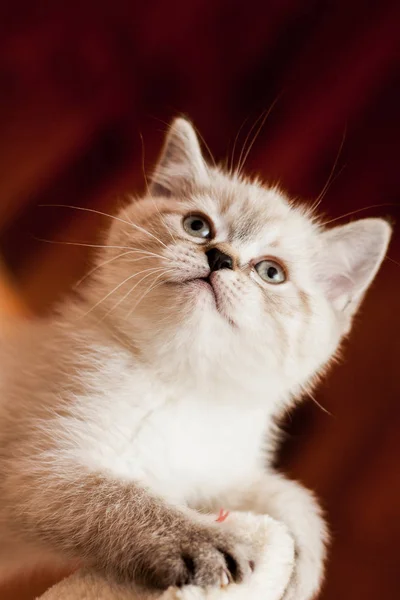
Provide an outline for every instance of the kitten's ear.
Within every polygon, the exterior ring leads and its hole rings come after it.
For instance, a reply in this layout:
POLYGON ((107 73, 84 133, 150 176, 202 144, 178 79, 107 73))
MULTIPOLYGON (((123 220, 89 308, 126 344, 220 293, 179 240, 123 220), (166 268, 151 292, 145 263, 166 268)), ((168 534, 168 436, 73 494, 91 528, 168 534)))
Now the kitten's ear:
POLYGON ((176 192, 186 190, 198 184, 207 184, 208 180, 208 172, 206 164, 203 158, 199 142, 196 134, 191 124, 186 120, 182 118, 178 118, 173 121, 167 134, 160 158, 156 166, 151 180, 150 189, 150 194, 157 196, 168 196, 176 192))
POLYGON ((362 301, 364 295, 375 276, 385 255, 391 235, 391 227, 387 222, 381 219, 370 218, 360 220, 322 232, 322 247, 317 258, 317 276, 328 298, 332 303, 336 311, 343 314, 348 325, 352 317, 362 301))

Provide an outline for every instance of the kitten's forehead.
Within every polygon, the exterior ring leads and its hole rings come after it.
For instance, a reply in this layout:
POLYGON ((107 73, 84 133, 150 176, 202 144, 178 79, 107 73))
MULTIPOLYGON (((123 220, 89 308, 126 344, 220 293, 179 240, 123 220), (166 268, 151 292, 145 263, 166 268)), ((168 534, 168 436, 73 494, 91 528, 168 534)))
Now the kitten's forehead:
POLYGON ((196 199, 201 209, 213 219, 216 225, 218 239, 230 242, 253 255, 258 252, 262 252, 264 248, 278 248, 283 246, 295 249, 306 242, 313 230, 312 222, 300 211, 291 206, 286 198, 279 190, 224 177, 218 178, 210 188, 199 194, 196 199))
POLYGON ((255 186, 247 186, 237 191, 233 202, 219 201, 221 214, 230 225, 231 234, 235 239, 243 241, 252 240, 256 237, 265 233, 265 230, 270 228, 289 217, 290 209, 282 197, 270 190, 264 190, 255 186))

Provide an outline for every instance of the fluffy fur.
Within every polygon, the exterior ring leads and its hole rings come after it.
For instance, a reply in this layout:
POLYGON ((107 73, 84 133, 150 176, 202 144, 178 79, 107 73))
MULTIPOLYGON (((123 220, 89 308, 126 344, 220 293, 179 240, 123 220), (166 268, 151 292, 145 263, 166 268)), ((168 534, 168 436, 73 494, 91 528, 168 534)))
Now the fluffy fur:
POLYGON ((178 118, 171 126, 148 193, 115 216, 105 245, 89 278, 81 288, 79 299, 67 299, 52 318, 24 324, 3 336, 0 351, 0 560, 4 565, 34 556, 82 561, 119 578, 133 578, 160 589, 172 584, 216 585, 227 579, 243 580, 253 568, 254 550, 241 537, 210 524, 200 512, 224 507, 234 509, 253 507, 254 512, 269 514, 287 525, 297 545, 296 571, 284 600, 309 600, 318 590, 322 581, 327 533, 318 504, 310 492, 272 470, 271 463, 276 444, 275 419, 298 399, 333 358, 368 287, 383 260, 390 237, 390 226, 381 219, 365 219, 326 231, 304 208, 290 202, 281 192, 206 165, 194 131, 188 122, 178 118), (281 262, 287 280, 278 285, 263 281, 254 266, 267 257, 281 262), (201 213, 210 223, 212 239, 196 238, 182 227, 184 216, 201 213), (215 246, 232 258, 232 267, 210 272, 206 251, 215 246))

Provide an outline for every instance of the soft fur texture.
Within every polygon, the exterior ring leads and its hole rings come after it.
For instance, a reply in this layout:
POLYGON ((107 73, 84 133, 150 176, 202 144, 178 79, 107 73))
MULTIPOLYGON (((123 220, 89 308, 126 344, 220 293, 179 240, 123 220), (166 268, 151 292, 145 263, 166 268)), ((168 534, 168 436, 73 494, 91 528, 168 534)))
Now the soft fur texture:
POLYGON ((222 507, 270 515, 287 525, 296 545, 296 568, 284 600, 309 600, 318 590, 322 581, 327 533, 318 504, 311 493, 273 470, 271 464, 277 442, 276 418, 295 403, 330 363, 384 257, 390 237, 390 226, 381 219, 367 219, 327 230, 302 207, 289 201, 282 192, 206 165, 192 126, 179 118, 172 125, 147 194, 113 217, 110 232, 90 277, 79 287, 80 298, 67 300, 52 318, 24 324, 5 335, 0 347, 0 561, 5 569, 25 560, 67 560, 83 562, 112 577, 163 589, 171 585, 219 585, 221 578, 246 581, 258 556, 253 544, 237 532, 220 528, 201 513, 222 507), (261 279, 257 265, 265 259, 279 261, 287 279, 278 285, 261 279), (209 221, 210 238, 199 238, 184 228, 186 215, 200 214, 209 221), (231 268, 211 271, 206 252, 216 247, 229 258, 231 268))
POLYGON ((290 582, 294 561, 294 546, 292 538, 283 525, 269 517, 242 513, 232 513, 225 522, 219 525, 223 528, 233 528, 243 536, 251 540, 257 551, 257 565, 251 576, 244 582, 240 584, 233 583, 228 586, 204 588, 198 586, 172 587, 164 592, 153 591, 116 583, 93 573, 80 571, 55 586, 42 596, 42 600, 225 600, 280 600, 290 582))

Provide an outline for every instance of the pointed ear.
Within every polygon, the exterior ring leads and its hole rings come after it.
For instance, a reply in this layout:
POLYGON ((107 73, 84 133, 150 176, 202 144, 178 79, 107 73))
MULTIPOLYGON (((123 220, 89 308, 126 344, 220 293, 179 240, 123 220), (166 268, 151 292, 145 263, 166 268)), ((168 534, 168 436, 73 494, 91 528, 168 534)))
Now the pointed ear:
POLYGON ((322 233, 322 247, 317 258, 317 277, 329 299, 338 313, 342 313, 348 324, 361 302, 364 295, 374 278, 384 258, 391 235, 391 226, 382 219, 372 219, 364 219, 328 230, 322 233))
POLYGON ((150 186, 150 194, 157 196, 168 196, 174 193, 189 189, 199 184, 206 184, 208 181, 208 172, 207 167, 202 155, 200 145, 196 134, 191 124, 186 120, 182 118, 178 118, 173 121, 167 134, 162 152, 153 174, 150 186))

